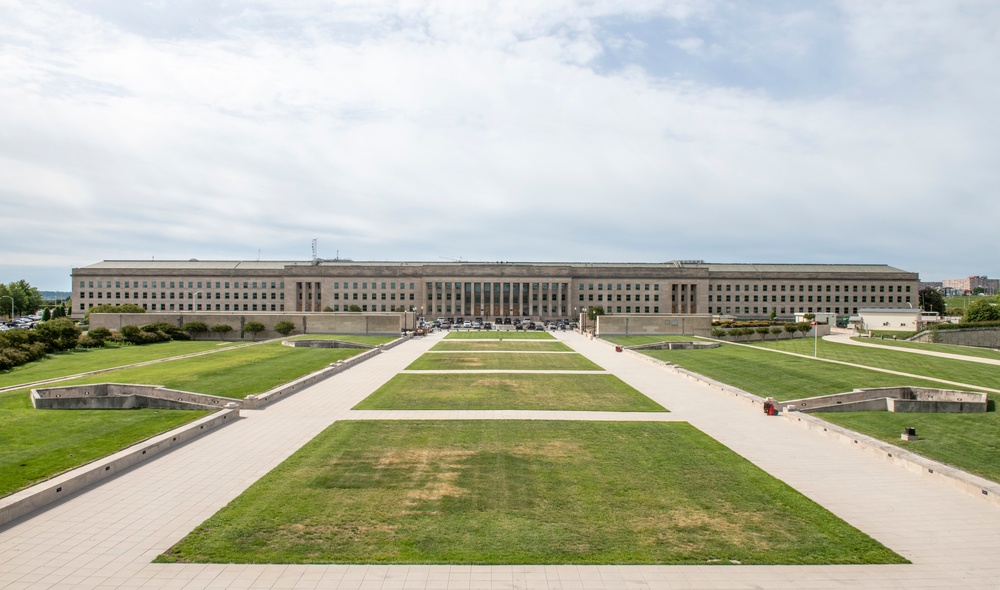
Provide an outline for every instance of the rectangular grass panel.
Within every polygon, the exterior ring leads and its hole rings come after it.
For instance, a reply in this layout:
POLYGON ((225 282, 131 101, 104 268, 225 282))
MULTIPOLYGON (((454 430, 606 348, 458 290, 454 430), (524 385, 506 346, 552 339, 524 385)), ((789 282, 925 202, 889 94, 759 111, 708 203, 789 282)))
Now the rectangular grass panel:
POLYGON ((472 339, 505 340, 517 339, 526 340, 555 340, 555 338, 551 333, 540 331, 451 331, 445 337, 445 339, 472 339))
POLYGON ((599 371, 604 370, 588 359, 578 354, 551 353, 523 354, 514 352, 484 353, 469 352, 450 354, 424 354, 408 366, 406 370, 452 370, 456 371, 469 370, 574 370, 599 371))
POLYGON ((369 396, 354 408, 360 410, 492 410, 507 409, 530 410, 633 411, 663 412, 664 408, 613 375, 605 374, 461 374, 449 375, 408 373, 397 375, 369 396))
POLYGON ((168 551, 159 561, 230 563, 521 564, 816 564, 905 563, 904 559, 686 423, 607 423, 528 421, 359 421, 334 424, 168 551))
POLYGON ((542 352, 547 351, 554 352, 573 351, 570 347, 560 341, 520 340, 486 341, 470 340, 466 341, 460 340, 449 340, 445 339, 432 346, 431 351, 525 351, 542 352))

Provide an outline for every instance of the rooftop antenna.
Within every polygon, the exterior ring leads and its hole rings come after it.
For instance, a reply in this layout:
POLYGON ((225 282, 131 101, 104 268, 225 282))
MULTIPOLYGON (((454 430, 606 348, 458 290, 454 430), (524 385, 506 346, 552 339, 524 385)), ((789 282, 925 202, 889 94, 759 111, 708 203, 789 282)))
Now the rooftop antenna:
POLYGON ((317 253, 318 249, 318 239, 314 238, 312 241, 311 245, 312 249, 312 259, 315 261, 318 257, 317 253))
POLYGON ((261 251, 262 250, 258 249, 258 254, 257 259, 258 263, 260 261, 261 251))

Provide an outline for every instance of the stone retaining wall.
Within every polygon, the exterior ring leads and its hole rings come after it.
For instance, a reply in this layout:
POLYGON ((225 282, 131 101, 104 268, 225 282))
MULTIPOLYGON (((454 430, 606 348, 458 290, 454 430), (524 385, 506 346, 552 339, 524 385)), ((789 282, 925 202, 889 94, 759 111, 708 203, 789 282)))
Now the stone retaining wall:
POLYGON ((996 349, 1000 349, 1000 328, 964 328, 962 329, 928 330, 924 331, 910 339, 912 341, 947 344, 962 346, 978 347, 996 349))
POLYGON ((192 409, 218 409, 226 407, 242 407, 242 401, 225 397, 168 389, 162 386, 148 385, 107 383, 35 389, 31 389, 31 399, 34 409, 123 409, 146 408, 187 410, 192 409))

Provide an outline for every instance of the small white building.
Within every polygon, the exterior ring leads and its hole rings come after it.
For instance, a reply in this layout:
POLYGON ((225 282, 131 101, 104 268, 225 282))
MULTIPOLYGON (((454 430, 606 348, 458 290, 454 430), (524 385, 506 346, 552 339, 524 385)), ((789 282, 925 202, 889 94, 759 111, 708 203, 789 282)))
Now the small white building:
POLYGON ((879 331, 916 331, 922 329, 925 323, 922 319, 922 310, 918 308, 860 308, 858 314, 856 322, 854 317, 852 321, 860 331, 866 332, 870 330, 879 331))

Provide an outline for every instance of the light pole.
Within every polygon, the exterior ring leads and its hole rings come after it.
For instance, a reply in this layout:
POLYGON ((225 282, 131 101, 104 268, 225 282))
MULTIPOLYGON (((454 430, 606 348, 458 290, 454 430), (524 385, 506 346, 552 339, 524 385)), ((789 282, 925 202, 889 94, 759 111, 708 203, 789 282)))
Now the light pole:
MULTIPOLYGON (((189 292, 189 296, 194 296, 191 298, 196 299, 197 299, 198 295, 202 294, 204 292, 200 291, 196 291, 198 292, 192 292, 194 293, 189 292)), ((191 305, 193 304, 188 304, 191 305)))
POLYGON ((11 314, 10 318, 12 322, 13 319, 14 313, 14 298, 11 296, 2 296, 0 299, 6 298, 11 300, 11 314))

